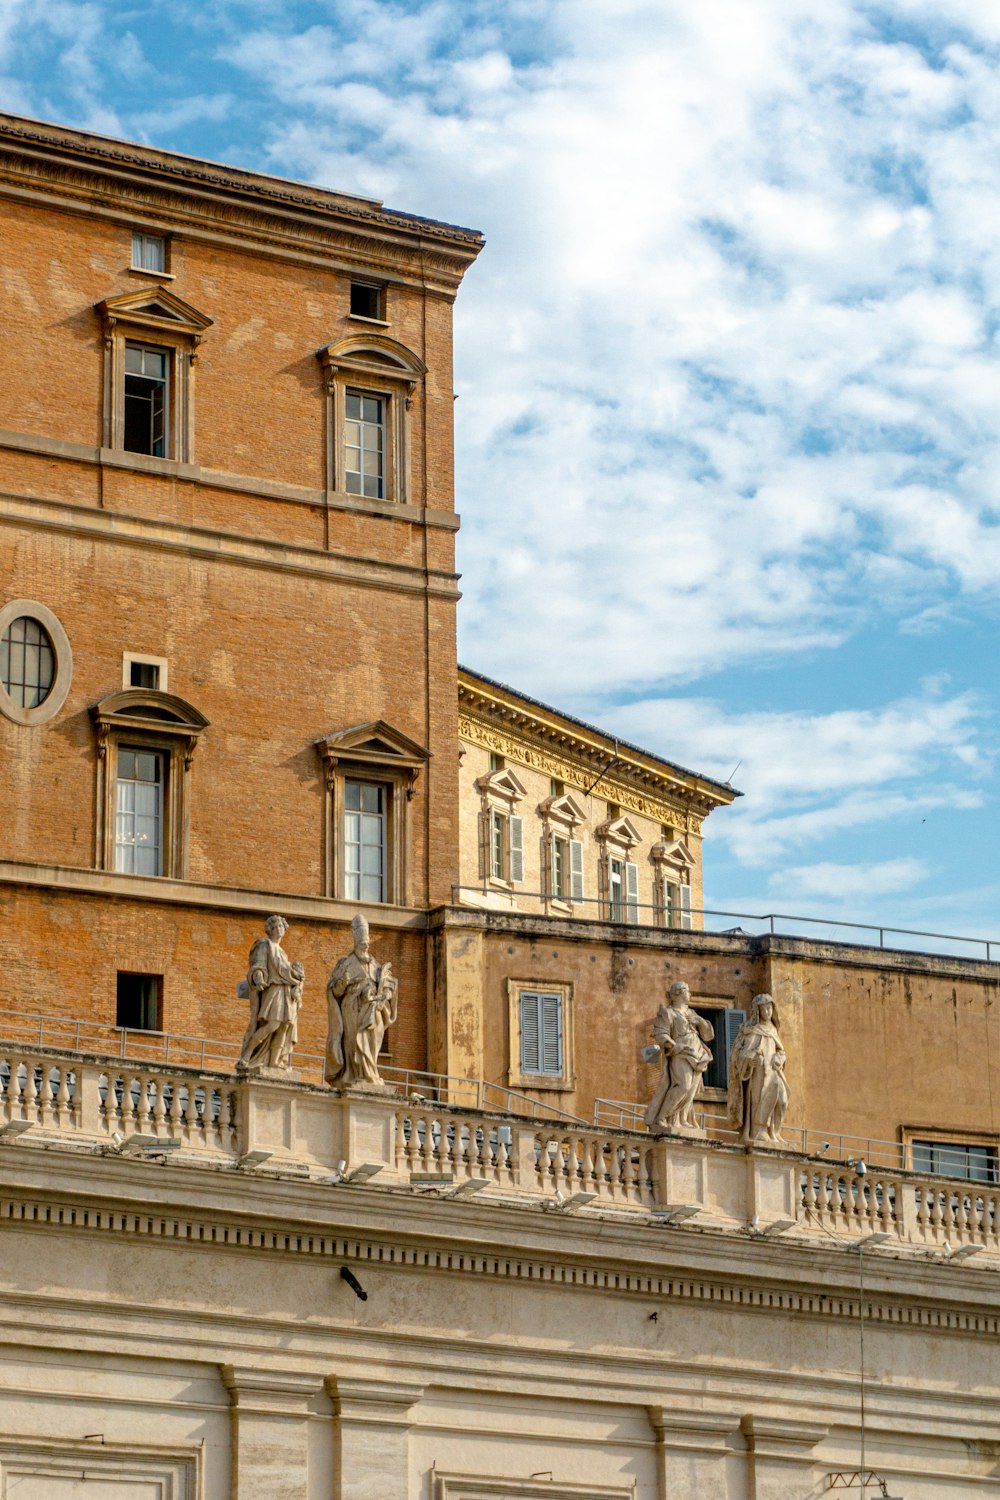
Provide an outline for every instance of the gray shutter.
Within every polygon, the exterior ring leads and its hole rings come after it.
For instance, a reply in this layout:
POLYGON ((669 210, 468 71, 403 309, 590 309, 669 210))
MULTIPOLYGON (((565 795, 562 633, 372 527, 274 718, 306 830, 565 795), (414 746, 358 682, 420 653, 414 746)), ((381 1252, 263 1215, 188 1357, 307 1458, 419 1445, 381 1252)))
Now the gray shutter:
POLYGON ((479 877, 484 882, 490 877, 490 843, 491 819, 489 810, 483 810, 479 817, 479 877))
POLYGON ((520 1066, 523 1074, 537 1074, 540 1070, 540 1033, 539 1002, 541 997, 532 992, 522 992, 520 998, 520 1066))
POLYGON ((524 876, 523 831, 523 818, 515 816, 509 816, 509 878, 511 882, 523 882, 524 876))
POLYGON ((746 1017, 746 1011, 738 1009, 727 1009, 724 1013, 724 1050, 720 1048, 719 1065, 720 1076, 719 1087, 727 1088, 729 1079, 729 1062, 739 1029, 744 1024, 746 1017))
POLYGON ((562 1011, 561 996, 556 994, 544 994, 538 997, 541 1003, 542 1039, 541 1073, 559 1076, 562 1072, 562 1011))
POLYGON ((639 920, 639 874, 638 865, 630 862, 625 862, 625 889, 626 921, 637 924, 639 920))
POLYGON ((569 844, 570 872, 570 897, 572 901, 582 901, 584 897, 584 870, 583 841, 570 839, 569 844))
POLYGON ((686 929, 691 929, 693 924, 692 917, 691 888, 689 884, 681 884, 678 888, 680 899, 680 927, 686 929))

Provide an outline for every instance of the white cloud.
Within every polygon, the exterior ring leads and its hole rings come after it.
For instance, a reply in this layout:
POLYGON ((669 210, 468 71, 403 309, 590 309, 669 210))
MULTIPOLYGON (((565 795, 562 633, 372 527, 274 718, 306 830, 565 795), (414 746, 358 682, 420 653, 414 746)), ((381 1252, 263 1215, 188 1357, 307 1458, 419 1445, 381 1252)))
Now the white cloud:
POLYGON ((841 864, 830 862, 787 868, 775 872, 768 880, 769 891, 775 894, 807 902, 816 897, 845 901, 854 906, 873 897, 907 891, 924 881, 928 874, 928 865, 923 861, 911 858, 899 858, 872 864, 841 864))

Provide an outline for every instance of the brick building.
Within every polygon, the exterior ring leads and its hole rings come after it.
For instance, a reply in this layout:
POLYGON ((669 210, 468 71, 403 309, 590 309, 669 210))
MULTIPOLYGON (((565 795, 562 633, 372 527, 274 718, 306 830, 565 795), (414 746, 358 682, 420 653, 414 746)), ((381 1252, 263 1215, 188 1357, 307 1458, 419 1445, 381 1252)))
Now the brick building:
POLYGON ((701 823, 737 793, 456 666, 451 308, 481 236, 358 198, 0 115, 0 465, 0 911, 6 998, 0 1017, 1 1489, 31 1500, 773 1500, 809 1500, 833 1486, 939 1500, 990 1495, 1000 1473, 995 1347, 1000 1236, 997 963, 703 928, 701 823), (322 1087, 326 976, 359 909, 400 979, 400 1014, 383 1057, 384 1095, 322 1087), (234 992, 264 917, 277 910, 292 922, 287 947, 307 973, 295 1079, 246 1079, 233 1071, 247 1006, 234 992), (696 1135, 651 1138, 636 1113, 655 1088, 658 1064, 642 1060, 652 1015, 673 979, 685 979, 716 1031, 696 1135), (723 1121, 729 1037, 753 995, 767 989, 778 1002, 792 1099, 781 1146, 745 1149, 723 1121))

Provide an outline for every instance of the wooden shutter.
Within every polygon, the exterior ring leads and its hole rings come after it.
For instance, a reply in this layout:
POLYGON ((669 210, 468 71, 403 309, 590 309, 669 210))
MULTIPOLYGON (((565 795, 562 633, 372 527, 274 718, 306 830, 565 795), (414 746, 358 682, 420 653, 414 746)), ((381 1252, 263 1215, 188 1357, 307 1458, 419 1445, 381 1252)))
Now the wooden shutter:
POLYGON ((727 1009, 724 1013, 724 1048, 720 1049, 719 1062, 719 1087, 727 1088, 729 1079, 729 1062, 739 1029, 744 1024, 746 1017, 746 1011, 739 1009, 727 1009))
POLYGON ((639 874, 638 865, 627 861, 624 866, 625 876, 625 915, 628 922, 637 924, 639 920, 639 874))
POLYGON ((523 831, 523 818, 515 816, 510 816, 508 821, 509 829, 509 878, 511 882, 523 882, 524 876, 523 831))
POLYGON ((584 870, 583 841, 570 839, 569 844, 570 876, 570 901, 582 901, 584 897, 584 870))
POLYGON ((562 1071, 562 997, 557 994, 544 994, 539 996, 541 1012, 541 1066, 539 1071, 546 1074, 560 1076, 562 1071))
POLYGON ((479 816, 479 876, 484 882, 490 877, 490 846, 491 816, 489 810, 483 810, 479 816))
POLYGON ((525 1074, 537 1074, 540 1070, 540 1036, 541 1032, 539 1010, 540 995, 532 992, 522 992, 520 998, 520 1062, 521 1072, 525 1074))
POLYGON ((680 899, 680 928, 691 929, 693 925, 692 914, 691 887, 687 884, 681 884, 678 888, 680 899))

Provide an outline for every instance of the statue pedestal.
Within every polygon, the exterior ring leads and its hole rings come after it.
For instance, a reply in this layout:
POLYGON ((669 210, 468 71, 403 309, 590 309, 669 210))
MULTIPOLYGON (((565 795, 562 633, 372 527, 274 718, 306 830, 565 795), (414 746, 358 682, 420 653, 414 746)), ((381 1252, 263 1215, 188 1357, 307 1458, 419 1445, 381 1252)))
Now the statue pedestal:
POLYGON ((236 1089, 239 1138, 242 1154, 265 1150, 274 1158, 273 1166, 295 1163, 317 1173, 335 1174, 344 1160, 352 1168, 363 1165, 379 1167, 381 1182, 406 1180, 396 1165, 396 1112, 401 1101, 386 1088, 368 1085, 332 1092, 329 1088, 296 1083, 292 1071, 261 1068, 242 1071, 236 1089))
POLYGON ((291 1068, 280 1068, 257 1065, 248 1066, 237 1064, 236 1072, 239 1080, 261 1080, 279 1083, 297 1083, 301 1081, 301 1075, 298 1070, 291 1068))

